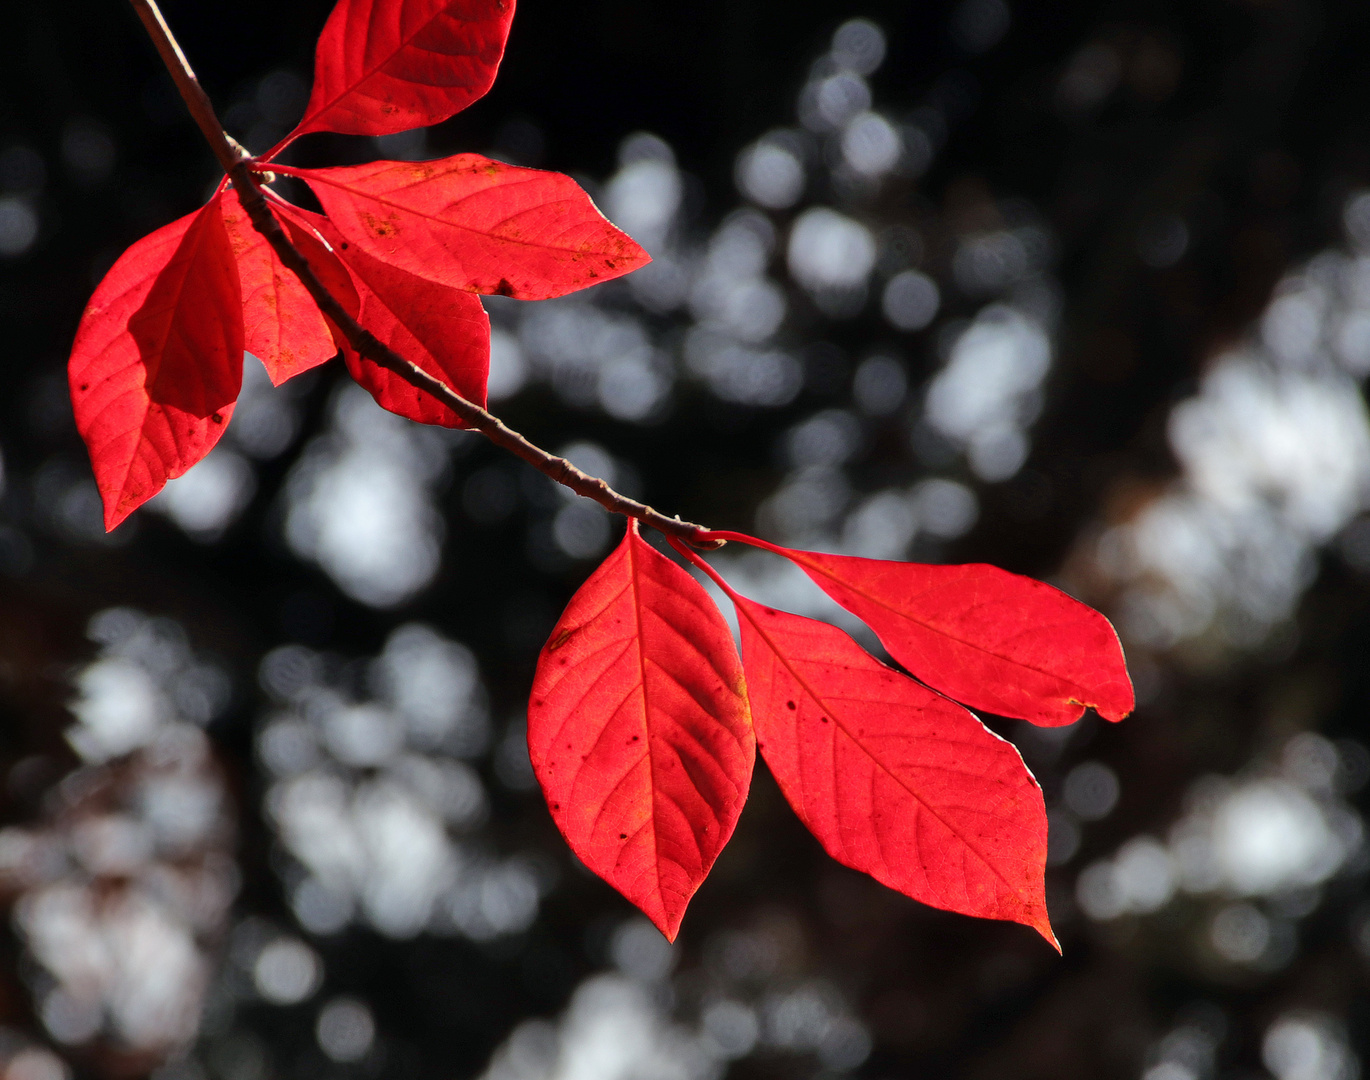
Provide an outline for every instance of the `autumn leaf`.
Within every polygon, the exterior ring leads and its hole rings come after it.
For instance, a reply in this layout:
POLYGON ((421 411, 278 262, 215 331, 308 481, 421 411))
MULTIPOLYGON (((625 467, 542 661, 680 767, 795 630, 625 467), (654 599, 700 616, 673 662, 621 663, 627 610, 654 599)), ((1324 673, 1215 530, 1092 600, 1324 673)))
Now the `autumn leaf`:
POLYGON ((870 625, 892 657, 929 686, 970 707, 1047 726, 1070 724, 1090 706, 1107 720, 1122 720, 1136 704, 1118 636, 1104 615, 1047 584, 985 564, 929 565, 817 553, 786 548, 740 534, 721 532, 712 535, 761 547, 790 559, 836 601, 870 625))
POLYGON ((138 241, 116 261, 97 289, 83 315, 69 362, 69 379, 76 424, 87 447, 103 502, 106 529, 112 529, 167 483, 202 459, 222 436, 241 388, 243 357, 242 301, 233 250, 223 219, 220 196, 197 212, 170 224, 138 241))
MULTIPOLYGON (((489 358, 489 319, 478 298, 469 292, 450 289, 383 263, 344 241, 326 218, 294 208, 280 208, 294 235, 309 232, 327 244, 328 263, 320 261, 325 281, 351 315, 386 345, 475 404, 486 404, 489 358)), ((465 426, 451 409, 370 359, 360 356, 340 332, 336 338, 350 374, 386 409, 418 422, 451 427, 465 426)))
POLYGON ((420 163, 384 161, 342 168, 278 170, 306 180, 342 237, 374 257, 410 273, 453 288, 530 300, 551 298, 626 274, 650 261, 648 255, 633 240, 609 223, 575 181, 562 174, 507 165, 475 154, 460 154, 440 160, 420 163))
MULTIPOLYGON (((334 357, 338 351, 331 330, 317 306, 295 274, 283 264, 264 236, 253 227, 234 190, 229 188, 222 196, 223 217, 237 263, 242 296, 245 349, 261 360, 275 386, 334 357)), ((323 244, 312 233, 303 231, 291 238, 313 266, 319 267, 330 257, 323 244)))
POLYGON ((321 130, 360 135, 383 135, 443 121, 484 95, 493 83, 504 49, 515 7, 514 0, 339 0, 325 25, 316 48, 314 83, 304 117, 282 146, 301 135, 321 130))
POLYGON ((644 912, 669 939, 675 937, 686 906, 731 835, 747 795, 754 758, 754 743, 741 667, 726 623, 702 587, 685 571, 647 544, 631 520, 623 541, 576 593, 540 654, 527 716, 530 757, 553 817, 572 849, 586 864, 644 912))
POLYGON ((1048 826, 1041 792, 1013 745, 990 732, 972 713, 874 659, 841 630, 821 622, 768 608, 738 595, 714 573, 713 578, 731 597, 739 615, 744 663, 759 750, 796 813, 832 857, 923 903, 968 915, 1014 921, 1033 927, 1054 946, 1043 889, 1048 826))

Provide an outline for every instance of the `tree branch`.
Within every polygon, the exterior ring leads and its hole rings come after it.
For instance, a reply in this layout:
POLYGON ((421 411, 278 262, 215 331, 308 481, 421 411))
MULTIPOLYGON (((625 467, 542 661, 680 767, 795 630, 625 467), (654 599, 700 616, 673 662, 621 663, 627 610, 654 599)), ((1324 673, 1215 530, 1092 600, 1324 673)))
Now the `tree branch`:
POLYGON ((651 507, 618 493, 603 480, 585 473, 567 460, 540 448, 487 411, 396 353, 358 323, 323 283, 275 218, 254 170, 258 163, 223 131, 212 106, 154 0, 131 0, 198 126, 229 177, 254 227, 270 244, 282 263, 297 276, 328 320, 341 331, 354 350, 446 405, 469 427, 533 466, 551 479, 613 512, 637 519, 705 551, 723 546, 724 540, 704 537, 711 531, 702 526, 666 516, 651 507))

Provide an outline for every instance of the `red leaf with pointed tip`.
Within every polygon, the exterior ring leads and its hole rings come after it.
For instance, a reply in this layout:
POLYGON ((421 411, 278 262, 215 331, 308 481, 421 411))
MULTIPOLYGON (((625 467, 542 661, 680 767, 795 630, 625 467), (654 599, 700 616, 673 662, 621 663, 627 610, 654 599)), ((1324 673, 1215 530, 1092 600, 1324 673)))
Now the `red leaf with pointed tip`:
POLYGON ((529 707, 528 736, 531 760, 556 823, 577 856, 639 908, 673 941, 687 904, 732 833, 747 794, 754 758, 754 743, 741 668, 729 629, 705 591, 689 574, 646 544, 631 521, 623 542, 575 594, 540 655, 529 707))
MULTIPOLYGON (((444 287, 394 268, 345 243, 327 219, 293 207, 284 213, 294 237, 308 232, 327 243, 331 264, 323 279, 355 319, 389 347, 472 402, 485 405, 489 360, 489 321, 483 306, 474 295, 444 287)), ((386 409, 419 422, 450 427, 464 426, 453 411, 384 367, 359 355, 341 333, 336 336, 350 374, 386 409)))
POLYGON ((873 659, 842 631, 820 622, 767 608, 734 594, 741 626, 744 662, 759 749, 792 807, 832 857, 915 899, 935 907, 981 917, 1015 921, 1035 928, 1055 947, 1043 896, 1047 825, 1042 795, 1014 746, 987 730, 973 714, 873 659))
POLYGON ((280 169, 307 181, 342 237, 371 255, 402 270, 453 288, 530 300, 553 298, 629 272, 650 261, 646 251, 606 220, 575 181, 562 174, 507 165, 473 154, 461 154, 437 161, 412 163, 382 161, 360 166, 323 169, 280 169))
POLYGON ((379 135, 439 123, 487 93, 499 68, 514 11, 514 0, 339 0, 325 25, 316 49, 314 84, 306 114, 289 139, 311 132, 332 131, 346 134, 379 135))
MULTIPOLYGON (((224 221, 237 262, 243 303, 244 349, 260 359, 275 386, 299 374, 329 360, 338 353, 330 327, 299 279, 282 263, 265 237, 254 228, 235 191, 228 189, 222 196, 224 221)), ((313 266, 327 259, 327 252, 317 238, 307 233, 291 237, 313 266)))
POLYGON ((828 595, 869 624, 893 658, 924 682, 967 706, 1051 727, 1075 722, 1089 706, 1109 721, 1119 721, 1134 709, 1134 694, 1117 634, 1103 615, 1050 585, 985 564, 933 565, 885 561, 788 549, 738 534, 719 533, 724 537, 766 548, 795 561, 828 595))
POLYGON ((69 379, 76 425, 88 449, 103 502, 106 528, 112 530, 140 505, 204 457, 223 434, 242 385, 243 327, 239 280, 218 197, 198 211, 139 240, 120 257, 102 281, 83 314, 69 363, 69 379))

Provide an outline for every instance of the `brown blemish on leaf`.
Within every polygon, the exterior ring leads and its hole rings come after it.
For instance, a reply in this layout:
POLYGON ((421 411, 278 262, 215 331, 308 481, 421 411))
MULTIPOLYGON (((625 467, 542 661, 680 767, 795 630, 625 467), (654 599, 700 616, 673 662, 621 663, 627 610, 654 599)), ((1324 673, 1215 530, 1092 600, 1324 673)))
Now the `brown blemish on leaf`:
POLYGON ((570 638, 576 633, 579 628, 572 628, 561 631, 557 637, 550 642, 547 647, 547 652, 553 652, 565 645, 570 638))
POLYGON ((361 217, 366 228, 380 238, 388 238, 397 235, 398 230, 395 222, 383 220, 367 212, 362 212, 361 217))
POLYGON ((501 278, 499 282, 495 287, 494 294, 512 298, 515 294, 515 290, 512 284, 505 278, 501 278))
POLYGON ((218 424, 223 424, 223 417, 221 413, 216 412, 210 418, 213 423, 218 424))

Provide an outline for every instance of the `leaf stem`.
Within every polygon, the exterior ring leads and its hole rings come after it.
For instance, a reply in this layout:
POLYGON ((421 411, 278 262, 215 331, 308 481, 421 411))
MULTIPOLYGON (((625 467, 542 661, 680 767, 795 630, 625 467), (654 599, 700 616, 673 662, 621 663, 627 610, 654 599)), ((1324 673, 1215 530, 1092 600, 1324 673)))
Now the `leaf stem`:
MULTIPOLYGON (((688 546, 682 543, 674 537, 668 537, 668 542, 681 556, 701 570, 732 600, 736 603, 739 599, 738 595, 718 572, 707 562, 688 546)), ((742 610, 739 604, 739 617, 742 610)))
POLYGON ((615 491, 605 480, 586 473, 567 460, 537 446, 493 415, 389 348, 355 320, 318 277, 302 253, 293 244, 273 214, 254 170, 263 167, 225 133, 211 104, 154 0, 130 0, 207 142, 232 181, 242 205, 257 231, 268 241, 283 264, 297 276, 328 320, 344 335, 354 350, 449 407, 464 423, 558 483, 616 513, 641 521, 668 535, 705 550, 721 547, 726 541, 710 535, 708 528, 667 516, 649 506, 615 491))
POLYGON ((133 6, 174 81, 193 118, 226 172, 231 172, 238 163, 249 156, 245 150, 225 133, 217 117, 213 106, 166 22, 155 0, 130 0, 133 6))

